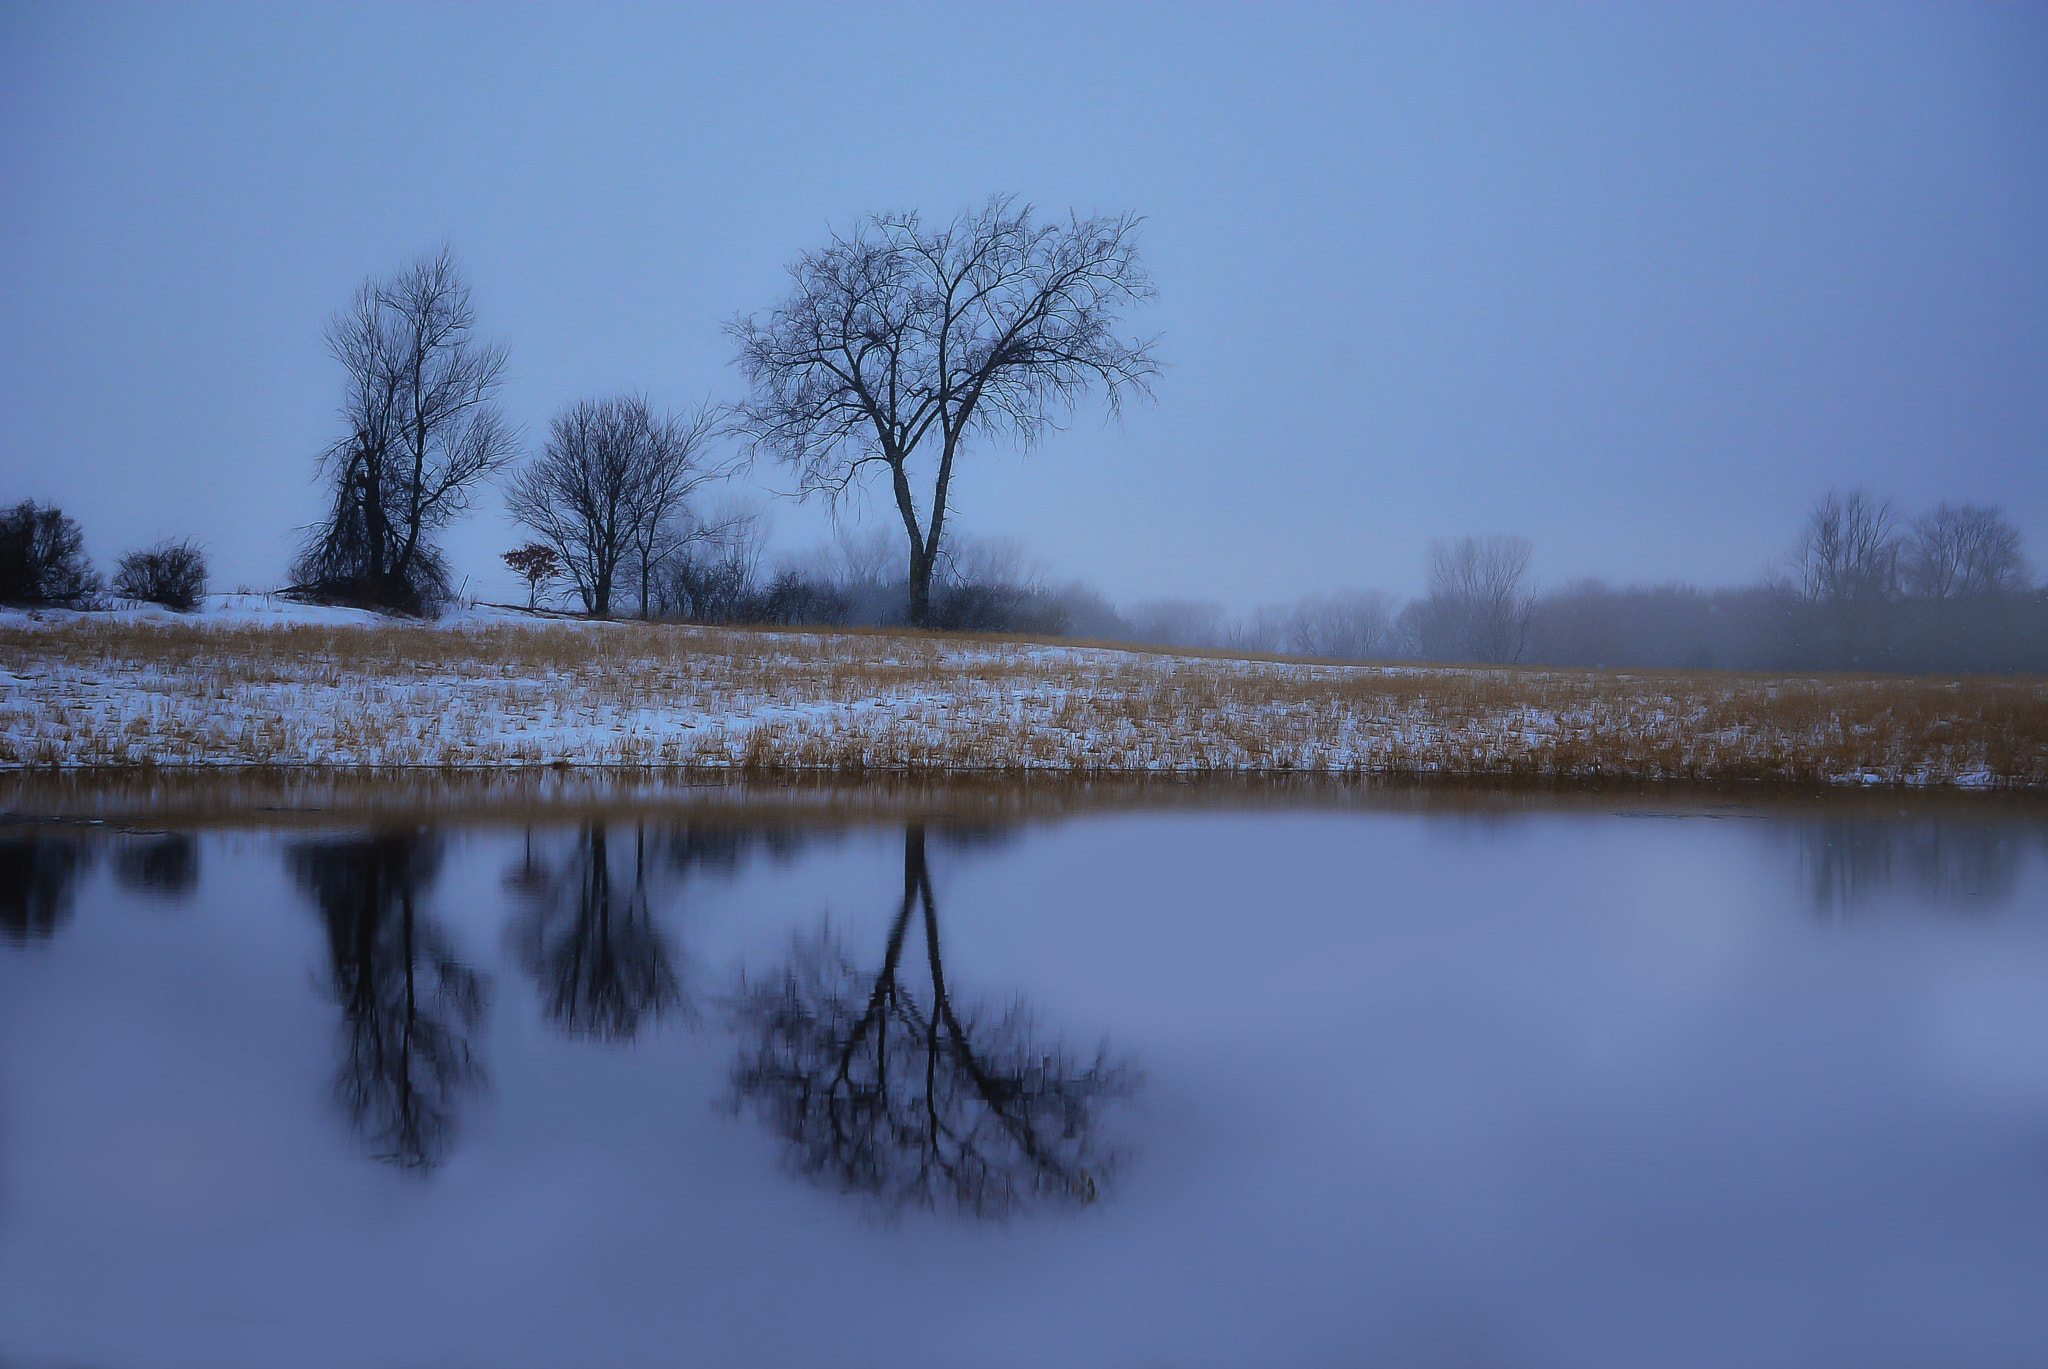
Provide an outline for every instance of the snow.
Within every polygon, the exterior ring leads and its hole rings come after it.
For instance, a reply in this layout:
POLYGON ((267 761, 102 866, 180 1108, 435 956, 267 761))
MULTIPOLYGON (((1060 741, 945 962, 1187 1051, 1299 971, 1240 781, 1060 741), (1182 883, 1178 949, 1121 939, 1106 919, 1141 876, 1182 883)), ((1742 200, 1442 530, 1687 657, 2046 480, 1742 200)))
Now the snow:
MULTIPOLYGON (((554 764, 846 770, 1444 773, 1529 776, 1620 775, 1643 779, 1786 778, 1836 784, 1985 786, 2015 781, 1968 732, 1969 699, 1941 680, 1917 688, 1955 716, 1934 715, 1923 736, 1879 735, 1889 704, 1863 687, 1806 680, 1694 681, 1547 671, 1502 672, 1418 665, 1353 666, 1190 657, 1164 652, 885 634, 749 631, 561 619, 490 606, 465 606, 430 624, 252 594, 217 595, 191 616, 153 608, 0 614, 0 630, 20 629, 0 651, 0 767, 181 766, 505 767, 554 764), (1809 735, 1770 717, 1788 697, 1813 699, 1809 735)), ((2007 686, 2038 702, 2042 685, 2007 686)))

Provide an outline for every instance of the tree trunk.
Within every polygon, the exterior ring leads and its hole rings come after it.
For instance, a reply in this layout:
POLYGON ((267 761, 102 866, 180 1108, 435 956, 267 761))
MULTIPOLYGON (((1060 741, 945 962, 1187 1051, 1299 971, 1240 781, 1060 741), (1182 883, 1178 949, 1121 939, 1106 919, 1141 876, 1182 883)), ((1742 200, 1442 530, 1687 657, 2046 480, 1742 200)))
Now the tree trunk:
POLYGON ((921 545, 913 540, 910 560, 908 617, 912 626, 923 628, 931 626, 930 588, 934 561, 925 555, 921 545))

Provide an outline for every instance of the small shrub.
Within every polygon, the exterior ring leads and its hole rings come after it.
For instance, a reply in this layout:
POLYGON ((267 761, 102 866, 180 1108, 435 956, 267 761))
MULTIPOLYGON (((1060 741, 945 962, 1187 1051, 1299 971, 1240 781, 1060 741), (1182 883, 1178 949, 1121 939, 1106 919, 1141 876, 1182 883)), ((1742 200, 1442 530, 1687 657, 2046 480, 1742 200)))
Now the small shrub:
POLYGON ((54 506, 41 506, 29 499, 0 513, 0 603, 24 606, 90 607, 97 602, 104 585, 85 554, 79 525, 54 506))
POLYGON ((120 559, 112 586, 115 594, 128 599, 160 604, 179 612, 188 612, 197 607, 208 586, 204 551, 190 539, 178 542, 166 541, 150 548, 129 553, 120 559))

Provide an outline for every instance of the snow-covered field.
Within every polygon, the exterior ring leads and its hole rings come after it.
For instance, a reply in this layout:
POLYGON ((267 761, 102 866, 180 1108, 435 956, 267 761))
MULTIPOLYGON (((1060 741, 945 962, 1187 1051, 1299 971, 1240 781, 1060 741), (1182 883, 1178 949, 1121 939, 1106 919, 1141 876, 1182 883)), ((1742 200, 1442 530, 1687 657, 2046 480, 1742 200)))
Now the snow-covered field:
POLYGON ((2048 681, 1328 665, 903 633, 743 630, 544 619, 502 609, 470 609, 427 625, 237 594, 186 617, 152 609, 90 614, 0 612, 0 767, 182 766, 505 767, 559 764, 813 771, 1136 772, 1285 771, 2048 787, 2048 681))

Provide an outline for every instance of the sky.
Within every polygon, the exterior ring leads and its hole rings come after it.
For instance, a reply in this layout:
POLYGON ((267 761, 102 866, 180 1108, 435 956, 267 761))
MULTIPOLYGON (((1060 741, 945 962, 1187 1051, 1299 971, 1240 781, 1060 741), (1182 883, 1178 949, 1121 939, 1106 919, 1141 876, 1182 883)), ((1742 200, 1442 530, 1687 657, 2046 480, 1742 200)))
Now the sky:
MULTIPOLYGON (((161 537, 195 536, 210 548, 216 589, 275 587, 321 503, 313 458, 335 435, 342 380, 321 331, 358 283, 448 243, 473 289, 482 328, 511 351, 502 404, 532 453, 563 404, 629 390, 674 407, 743 394, 725 322, 780 300, 791 261, 872 212, 911 209, 941 220, 1000 191, 1054 215, 1136 212, 1158 299, 1127 318, 1169 364, 1153 396, 1110 423, 1096 406, 1028 452, 985 446, 965 458, 952 507, 962 529, 1016 540, 1057 579, 1084 578, 1120 603, 1171 595, 1248 606, 1346 586, 1419 593, 1431 538, 1498 531, 1530 537, 1537 581, 1746 583, 1782 564, 1809 504, 1831 488, 1867 487, 1913 514, 1942 499, 2001 504, 2048 569, 2048 8, 2037 6, 1478 6, 910 5, 117 7, 0 3, 0 501, 54 501, 79 521, 98 564, 161 537)), ((445 541, 469 593, 515 594, 497 554, 523 541, 492 490, 445 541)), ((761 462, 741 482, 792 552, 830 535, 827 511, 784 498, 789 474, 761 462)), ((852 519, 894 517, 881 490, 852 519)))

